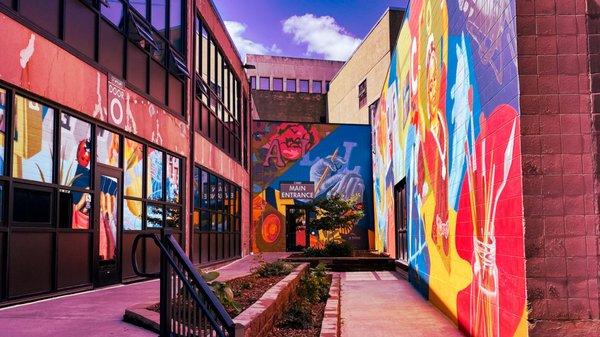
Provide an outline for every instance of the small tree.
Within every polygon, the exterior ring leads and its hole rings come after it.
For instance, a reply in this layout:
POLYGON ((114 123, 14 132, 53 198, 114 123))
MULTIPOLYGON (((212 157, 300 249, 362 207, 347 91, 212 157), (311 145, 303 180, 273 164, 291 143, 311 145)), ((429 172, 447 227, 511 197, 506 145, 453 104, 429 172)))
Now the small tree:
POLYGON ((322 232, 326 241, 323 244, 336 240, 336 235, 350 233, 354 227, 364 216, 363 205, 359 200, 359 195, 357 194, 349 198, 345 198, 338 194, 329 197, 313 201, 310 209, 316 213, 316 217, 309 222, 309 227, 314 230, 322 232))

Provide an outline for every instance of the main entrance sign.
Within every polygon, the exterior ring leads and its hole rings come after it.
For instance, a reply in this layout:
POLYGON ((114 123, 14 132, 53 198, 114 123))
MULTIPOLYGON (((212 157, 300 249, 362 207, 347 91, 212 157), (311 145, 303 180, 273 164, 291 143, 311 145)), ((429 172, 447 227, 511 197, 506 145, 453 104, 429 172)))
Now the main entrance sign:
POLYGON ((314 183, 310 182, 293 182, 289 183, 280 183, 280 199, 314 199, 314 192, 315 190, 314 183))

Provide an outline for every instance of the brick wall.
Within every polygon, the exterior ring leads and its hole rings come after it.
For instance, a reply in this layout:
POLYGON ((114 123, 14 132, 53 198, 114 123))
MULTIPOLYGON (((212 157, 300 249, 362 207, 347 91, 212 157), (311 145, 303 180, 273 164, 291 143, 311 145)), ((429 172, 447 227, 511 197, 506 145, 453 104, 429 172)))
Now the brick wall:
POLYGON ((325 121, 327 105, 326 95, 322 94, 300 93, 294 93, 274 91, 258 90, 252 90, 252 98, 260 120, 281 121, 306 122, 320 123, 325 121))
MULTIPOLYGON (((600 99, 596 96, 595 105, 591 106, 590 70, 598 72, 600 67, 598 35, 588 35, 588 32, 598 34, 599 0, 518 0, 517 6, 518 61, 520 80, 523 185, 528 299, 530 311, 530 336, 546 336, 550 334, 592 336, 600 329, 598 291, 598 149, 595 130, 600 130, 600 122, 592 123, 592 107, 594 112, 600 111, 600 99)), ((594 92, 600 92, 600 81, 595 74, 594 92)))

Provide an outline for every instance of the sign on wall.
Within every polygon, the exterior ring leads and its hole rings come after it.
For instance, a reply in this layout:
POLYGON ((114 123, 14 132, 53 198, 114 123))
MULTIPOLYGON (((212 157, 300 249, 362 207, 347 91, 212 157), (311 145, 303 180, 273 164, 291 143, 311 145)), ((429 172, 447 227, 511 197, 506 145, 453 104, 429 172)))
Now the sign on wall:
POLYGON ((315 190, 314 183, 310 182, 290 182, 286 183, 280 183, 280 199, 314 199, 314 192, 315 190))

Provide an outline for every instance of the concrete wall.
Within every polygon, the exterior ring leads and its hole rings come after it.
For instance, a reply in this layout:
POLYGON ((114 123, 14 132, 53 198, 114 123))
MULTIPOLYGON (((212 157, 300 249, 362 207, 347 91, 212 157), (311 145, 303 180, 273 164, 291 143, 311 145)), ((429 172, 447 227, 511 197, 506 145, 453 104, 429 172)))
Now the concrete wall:
POLYGON ((520 102, 522 114, 523 189, 526 242, 527 298, 530 305, 531 336, 594 336, 600 331, 599 309, 598 240, 599 229, 598 202, 598 160, 599 144, 598 140, 600 103, 599 95, 600 47, 600 3, 596 1, 535 0, 537 1, 517 1, 518 54, 521 93, 520 102))
POLYGON ((394 38, 403 16, 403 12, 398 10, 390 10, 384 14, 348 61, 331 82, 328 98, 328 122, 335 123, 369 124, 368 106, 379 98, 390 63, 391 47, 395 42, 394 38), (358 87, 365 78, 367 82, 367 103, 359 110, 358 87))

